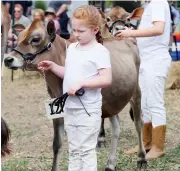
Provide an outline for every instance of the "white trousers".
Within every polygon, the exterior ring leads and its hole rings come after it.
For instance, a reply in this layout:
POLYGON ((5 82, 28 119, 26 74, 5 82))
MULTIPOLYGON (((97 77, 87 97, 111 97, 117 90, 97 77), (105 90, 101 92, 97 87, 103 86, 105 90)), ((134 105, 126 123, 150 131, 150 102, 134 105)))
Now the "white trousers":
POLYGON ((69 162, 68 171, 97 171, 97 163, 96 146, 101 124, 101 116, 102 114, 101 109, 87 109, 88 113, 92 116, 90 116, 86 113, 84 109, 67 109, 66 107, 65 112, 64 122, 65 124, 65 129, 67 133, 69 149, 69 162))
POLYGON ((141 60, 141 62, 139 74, 139 83, 141 91, 142 97, 141 102, 141 106, 144 123, 152 122, 153 127, 161 126, 162 125, 166 125, 166 111, 164 101, 164 95, 165 83, 167 76, 171 63, 171 58, 164 59, 158 60, 158 55, 156 60, 141 60))

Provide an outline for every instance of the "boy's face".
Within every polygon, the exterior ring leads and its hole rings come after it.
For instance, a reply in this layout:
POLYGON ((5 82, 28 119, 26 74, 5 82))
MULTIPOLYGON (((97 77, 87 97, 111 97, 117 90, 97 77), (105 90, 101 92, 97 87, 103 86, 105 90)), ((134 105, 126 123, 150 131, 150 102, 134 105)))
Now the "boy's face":
POLYGON ((81 44, 86 44, 95 38, 97 31, 98 33, 98 28, 93 29, 88 27, 87 23, 86 22, 86 21, 78 19, 73 18, 72 20, 72 24, 73 34, 78 42, 81 44))

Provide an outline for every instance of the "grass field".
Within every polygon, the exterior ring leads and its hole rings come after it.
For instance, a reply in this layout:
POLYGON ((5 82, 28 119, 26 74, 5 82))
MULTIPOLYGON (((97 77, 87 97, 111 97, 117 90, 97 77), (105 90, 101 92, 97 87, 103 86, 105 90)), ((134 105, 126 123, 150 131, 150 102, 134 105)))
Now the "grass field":
MULTIPOLYGON (((52 143, 53 135, 52 122, 47 119, 44 115, 44 101, 47 97, 47 96, 43 80, 40 78, 32 78, 24 77, 26 78, 17 79, 12 82, 9 80, 3 79, 2 84, 2 114, 8 123, 10 127, 12 134, 11 138, 12 154, 2 160, 2 171, 51 171, 52 155, 52 143)), ((148 171, 180 171, 180 102, 179 104, 180 96, 180 90, 168 90, 165 95, 165 99, 167 110, 167 123, 166 150, 166 155, 159 159, 148 162, 148 171)), ((135 130, 131 120, 128 114, 129 106, 128 106, 120 113, 121 127, 121 132, 118 145, 117 158, 117 171, 136 171, 136 156, 127 157, 123 153, 124 150, 136 145, 137 139, 135 130)), ((108 120, 106 120, 106 148, 102 149, 98 149, 98 165, 99 171, 103 171, 107 161, 109 151, 110 139, 111 134, 108 120)), ((61 171, 67 171, 68 160, 66 135, 64 137, 64 144, 61 155, 60 164, 61 171)))

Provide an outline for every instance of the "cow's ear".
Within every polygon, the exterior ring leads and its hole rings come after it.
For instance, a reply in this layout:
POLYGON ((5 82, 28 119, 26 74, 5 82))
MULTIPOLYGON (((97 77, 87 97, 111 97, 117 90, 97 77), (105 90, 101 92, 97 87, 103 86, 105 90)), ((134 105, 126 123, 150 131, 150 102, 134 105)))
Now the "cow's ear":
POLYGON ((39 28, 41 25, 41 20, 39 19, 35 19, 31 24, 28 30, 28 31, 30 34, 29 35, 35 30, 39 28))
POLYGON ((102 18, 105 19, 105 13, 99 9, 98 10, 102 18))
POLYGON ((24 44, 28 44, 28 39, 29 39, 31 34, 37 29, 41 27, 41 20, 39 19, 35 19, 31 24, 31 26, 30 24, 26 30, 25 28, 23 35, 22 33, 20 40, 19 38, 19 42, 23 42, 24 44))
POLYGON ((54 21, 49 21, 47 25, 47 30, 48 34, 50 37, 50 39, 54 39, 56 35, 56 27, 55 29, 54 21))
POLYGON ((141 19, 141 17, 144 11, 144 8, 137 8, 134 10, 133 11, 127 18, 128 19, 133 20, 137 20, 141 19))

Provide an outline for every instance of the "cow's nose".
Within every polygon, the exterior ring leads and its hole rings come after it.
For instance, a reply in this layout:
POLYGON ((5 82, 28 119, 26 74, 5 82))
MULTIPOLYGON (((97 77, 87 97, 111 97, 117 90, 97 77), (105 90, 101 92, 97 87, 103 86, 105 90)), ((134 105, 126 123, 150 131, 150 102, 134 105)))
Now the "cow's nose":
POLYGON ((4 59, 5 66, 7 67, 11 66, 11 65, 14 60, 14 58, 10 57, 8 57, 4 59))

